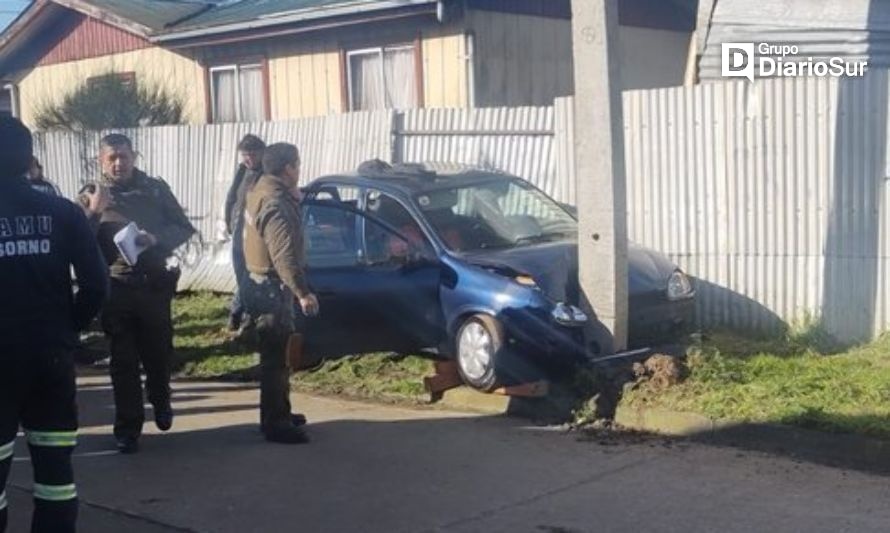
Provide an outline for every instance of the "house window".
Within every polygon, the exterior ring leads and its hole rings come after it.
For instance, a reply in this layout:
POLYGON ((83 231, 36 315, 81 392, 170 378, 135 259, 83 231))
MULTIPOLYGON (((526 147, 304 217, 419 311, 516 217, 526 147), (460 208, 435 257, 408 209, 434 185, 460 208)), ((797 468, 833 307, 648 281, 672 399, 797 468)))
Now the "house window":
POLYGON ((16 101, 15 86, 11 84, 6 84, 1 86, 0 87, 0 116, 17 116, 16 101))
POLYGON ((383 109, 406 109, 415 108, 419 106, 417 61, 415 45, 399 45, 385 47, 354 50, 347 53, 348 82, 350 107, 352 111, 383 109))
POLYGON ((242 122, 261 121, 265 120, 263 76, 263 67, 261 63, 249 63, 214 67, 210 69, 211 84, 212 114, 213 122, 242 122))

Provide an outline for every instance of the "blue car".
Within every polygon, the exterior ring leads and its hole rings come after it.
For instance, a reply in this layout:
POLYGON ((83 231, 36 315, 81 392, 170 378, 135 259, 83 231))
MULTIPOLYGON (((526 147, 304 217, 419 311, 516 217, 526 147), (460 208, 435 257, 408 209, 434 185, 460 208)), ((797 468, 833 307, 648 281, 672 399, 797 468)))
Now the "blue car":
MULTIPOLYGON (((583 329, 590 319, 579 307, 577 221, 572 211, 519 177, 483 171, 432 172, 414 164, 391 167, 379 161, 363 165, 356 174, 321 177, 304 189, 303 215, 309 281, 320 300, 321 315, 306 319, 305 354, 309 360, 372 352, 431 353, 454 360, 466 384, 485 391, 538 378, 542 372, 566 371, 599 356, 599 345, 584 340, 583 329)), ((632 246, 629 255, 630 326, 629 343, 631 348, 678 339, 693 324, 694 289, 691 281, 679 268, 658 252, 632 246)))

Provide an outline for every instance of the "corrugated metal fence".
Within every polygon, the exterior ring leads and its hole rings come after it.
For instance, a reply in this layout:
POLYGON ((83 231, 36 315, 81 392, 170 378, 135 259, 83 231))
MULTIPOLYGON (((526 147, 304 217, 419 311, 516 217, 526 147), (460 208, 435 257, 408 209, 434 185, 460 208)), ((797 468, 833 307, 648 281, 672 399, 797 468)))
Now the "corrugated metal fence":
POLYGON ((627 93, 624 99, 628 179, 629 233, 640 243, 663 251, 700 279, 700 318, 705 325, 724 324, 772 331, 809 314, 842 340, 866 339, 888 327, 888 278, 887 173, 888 84, 886 71, 876 71, 865 79, 829 79, 809 78, 706 84, 691 89, 681 88, 627 93))
MULTIPOLYGON (((886 205, 888 101, 887 72, 878 72, 861 81, 806 78, 708 84, 696 87, 627 92, 624 97, 630 237, 636 242, 664 252, 699 279, 700 318, 704 326, 723 325, 772 331, 807 314, 819 315, 828 329, 843 339, 867 338, 890 324, 890 297, 885 289, 890 273, 886 205)), ((559 98, 553 107, 360 113, 286 122, 154 128, 129 132, 143 157, 139 163, 148 173, 166 178, 203 234, 204 247, 195 246, 183 287, 228 290, 232 283, 227 251, 217 234, 223 201, 236 161, 236 144, 242 135, 251 131, 270 141, 291 141, 302 148, 304 180, 352 169, 365 159, 462 163, 492 167, 525 177, 558 200, 571 203, 575 198, 573 101, 559 98)), ((68 195, 96 173, 95 152, 99 135, 39 134, 38 149, 50 178, 56 180, 68 195)))

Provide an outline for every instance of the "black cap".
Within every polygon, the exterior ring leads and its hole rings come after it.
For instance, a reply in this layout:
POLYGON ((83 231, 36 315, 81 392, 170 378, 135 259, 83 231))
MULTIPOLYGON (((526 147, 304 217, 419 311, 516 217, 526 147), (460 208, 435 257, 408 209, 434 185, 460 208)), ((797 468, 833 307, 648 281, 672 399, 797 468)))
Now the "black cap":
POLYGON ((0 167, 0 175, 7 176, 21 176, 29 170, 33 155, 33 141, 31 133, 25 125, 17 119, 5 116, 0 118, 0 167))

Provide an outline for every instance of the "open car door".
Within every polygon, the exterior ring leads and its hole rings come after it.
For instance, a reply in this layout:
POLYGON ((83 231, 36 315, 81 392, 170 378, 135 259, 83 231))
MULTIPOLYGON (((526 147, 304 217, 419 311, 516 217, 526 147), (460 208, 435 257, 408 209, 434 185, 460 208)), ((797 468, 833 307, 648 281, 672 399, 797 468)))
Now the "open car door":
POLYGON ((440 332, 444 330, 439 299, 441 267, 431 250, 419 249, 392 227, 368 214, 359 211, 346 203, 333 200, 305 200, 302 205, 308 282, 320 301, 319 316, 304 318, 304 352, 310 361, 335 358, 346 355, 389 351, 408 352, 438 345, 440 332))

